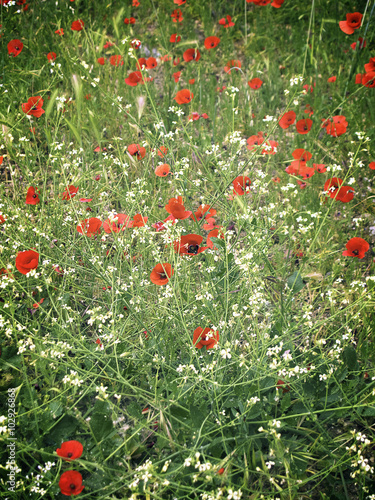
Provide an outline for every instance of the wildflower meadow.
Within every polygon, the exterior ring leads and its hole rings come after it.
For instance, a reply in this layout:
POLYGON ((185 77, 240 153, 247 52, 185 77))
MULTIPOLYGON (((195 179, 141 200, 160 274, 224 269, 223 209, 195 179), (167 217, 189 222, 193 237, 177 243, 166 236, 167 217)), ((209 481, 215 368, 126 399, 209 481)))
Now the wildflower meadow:
POLYGON ((211 500, 375 500, 375 0, 103 0, 0 0, 0 379, 1 383, 0 450, 0 497, 7 499, 211 500))

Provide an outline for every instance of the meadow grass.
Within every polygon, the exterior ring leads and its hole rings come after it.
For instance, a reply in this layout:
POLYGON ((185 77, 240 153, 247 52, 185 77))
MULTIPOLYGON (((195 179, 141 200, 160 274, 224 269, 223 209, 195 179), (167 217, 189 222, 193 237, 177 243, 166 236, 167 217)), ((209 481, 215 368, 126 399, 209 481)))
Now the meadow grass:
POLYGON ((0 5, 2 53, 0 121, 2 129, 0 144, 0 298, 2 414, 0 428, 2 463, 0 471, 2 499, 77 497, 91 499, 374 500, 375 389, 374 244, 375 97, 370 57, 375 58, 375 3, 325 0, 272 2, 166 1, 1 1, 0 5), (354 11, 364 15, 352 35, 344 33, 338 24, 354 11), (281 117, 293 110, 290 127, 281 128, 281 117), (174 33, 182 40, 170 42, 174 33))

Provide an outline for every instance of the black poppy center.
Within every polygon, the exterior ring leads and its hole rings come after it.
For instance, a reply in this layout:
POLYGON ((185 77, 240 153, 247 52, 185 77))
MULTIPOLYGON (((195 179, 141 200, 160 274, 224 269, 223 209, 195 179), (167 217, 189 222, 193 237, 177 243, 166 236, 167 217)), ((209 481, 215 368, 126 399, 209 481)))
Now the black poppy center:
POLYGON ((74 455, 72 454, 74 453, 70 452, 68 454, 67 452, 67 457, 70 458, 74 455))
POLYGON ((75 490, 76 486, 76 485, 72 483, 71 485, 70 483, 70 488, 71 490, 75 490))
POLYGON ((352 251, 353 255, 358 256, 359 255, 359 251, 357 249, 352 251))
POLYGON ((195 254, 197 254, 199 250, 199 245, 193 244, 188 246, 188 253, 195 254))
POLYGON ((163 280, 167 278, 167 275, 163 272, 164 273, 159 273, 159 277, 162 281, 163 280))
POLYGON ((248 180, 246 180, 245 184, 246 186, 250 186, 250 181, 248 180))
POLYGON ((34 198, 37 198, 37 194, 35 194, 31 196, 34 198))

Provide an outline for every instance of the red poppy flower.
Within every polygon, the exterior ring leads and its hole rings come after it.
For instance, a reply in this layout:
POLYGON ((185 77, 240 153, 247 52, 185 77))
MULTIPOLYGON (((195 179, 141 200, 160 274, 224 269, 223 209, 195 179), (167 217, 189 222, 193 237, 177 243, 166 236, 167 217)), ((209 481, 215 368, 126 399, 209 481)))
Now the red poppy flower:
POLYGON ((347 34, 353 34, 355 30, 360 28, 362 20, 363 15, 358 12, 354 12, 356 13, 352 13, 346 14, 346 19, 345 21, 341 21, 339 22, 339 26, 342 31, 347 34))
POLYGON ((273 155, 276 154, 278 145, 278 142, 277 142, 273 140, 268 140, 263 144, 264 148, 262 151, 262 154, 267 155, 265 154, 269 154, 273 155))
POLYGON ((232 22, 232 18, 230 15, 226 15, 226 18, 222 18, 217 22, 225 28, 228 28, 234 26, 235 24, 236 23, 232 22))
POLYGON ((342 253, 343 256, 347 256, 356 257, 360 259, 364 259, 365 253, 369 250, 370 246, 368 242, 367 242, 363 239, 359 237, 354 237, 347 242, 346 246, 347 250, 342 253))
POLYGON ((189 91, 191 90, 185 89, 178 91, 175 97, 174 98, 178 104, 185 104, 190 102, 194 96, 194 94, 189 91))
POLYGON ((108 234, 113 232, 114 233, 118 233, 125 230, 127 228, 132 227, 132 224, 128 215, 124 214, 115 214, 114 218, 108 219, 103 223, 103 227, 104 231, 108 234))
POLYGON ((332 135, 330 136, 336 137, 340 136, 346 132, 347 126, 348 124, 344 116, 340 115, 333 117, 333 121, 332 123, 329 119, 323 125, 326 129, 327 134, 332 135))
POLYGON ((69 200, 74 197, 77 193, 79 189, 79 187, 75 187, 74 185, 70 185, 66 187, 65 190, 62 195, 62 199, 65 200, 69 200))
POLYGON ((134 17, 129 17, 131 18, 125 18, 124 21, 125 24, 135 24, 136 21, 134 17))
POLYGON ((375 161, 374 161, 370 163, 369 166, 370 169, 375 170, 375 161))
POLYGON ((194 330, 193 339, 193 343, 196 348, 199 349, 206 345, 206 349, 210 349, 214 348, 214 346, 218 344, 219 338, 219 333, 214 331, 213 329, 206 327, 205 329, 198 327, 194 330))
POLYGON ((185 62, 195 61, 199 61, 201 55, 198 49, 194 48, 190 48, 185 51, 183 55, 183 58, 185 62))
POLYGON ((291 126, 295 122, 296 118, 296 113, 292 110, 289 111, 283 114, 278 123, 281 128, 286 129, 291 126))
POLYGON ((208 248, 216 250, 217 249, 214 245, 211 239, 212 238, 219 238, 224 239, 224 234, 223 236, 222 228, 216 228, 212 230, 211 230, 207 236, 207 246, 208 248))
POLYGON ((125 78, 125 83, 130 86, 137 86, 138 82, 140 84, 144 84, 143 78, 141 73, 140 71, 136 71, 131 73, 130 73, 126 79, 125 78))
POLYGON ((271 4, 272 7, 276 8, 280 8, 284 2, 284 0, 274 0, 271 4))
POLYGON ((140 57, 142 58, 139 58, 136 65, 137 69, 141 70, 146 68, 146 59, 144 57, 140 57))
POLYGON ((192 114, 188 116, 188 121, 195 121, 199 119, 200 118, 200 114, 196 112, 193 112, 192 114))
POLYGON ((203 229, 209 231, 221 226, 216 226, 216 222, 214 218, 213 217, 209 217, 205 219, 205 223, 203 225, 203 229))
POLYGON ((164 222, 158 221, 160 222, 157 222, 153 224, 152 225, 153 228, 155 228, 156 232, 159 232, 166 229, 163 223, 164 222))
POLYGON ((183 19, 182 12, 180 9, 175 9, 171 15, 173 23, 182 22, 183 19))
POLYGON ((56 29, 55 33, 61 36, 65 35, 64 34, 64 30, 65 29, 61 28, 57 30, 56 29))
POLYGON ((39 200, 38 192, 40 195, 40 191, 33 187, 29 187, 27 193, 26 197, 26 201, 25 203, 29 205, 36 205, 40 203, 40 198, 39 200))
POLYGON ((160 165, 155 168, 155 175, 160 177, 164 177, 168 175, 170 172, 170 165, 166 164, 162 164, 164 165, 160 165))
POLYGON ((11 56, 16 57, 22 52, 23 48, 23 44, 21 40, 17 39, 13 39, 7 44, 8 54, 11 56))
POLYGON ((111 65, 116 67, 121 66, 125 63, 124 62, 121 55, 112 55, 110 58, 110 63, 111 65))
POLYGON ((83 234, 89 237, 91 237, 96 234, 100 234, 100 229, 102 225, 102 223, 98 218, 92 217, 93 218, 85 219, 77 225, 77 231, 81 234, 83 234))
POLYGON ((219 38, 215 36, 210 36, 205 39, 204 45, 207 50, 210 50, 216 47, 217 47, 220 42, 220 38, 219 38))
POLYGON ((337 200, 346 203, 351 202, 354 197, 355 192, 353 188, 350 186, 341 186, 337 194, 336 199, 337 200))
POLYGON ((148 219, 148 217, 144 217, 140 214, 136 214, 131 222, 131 226, 129 227, 144 227, 148 219))
POLYGON ((323 164, 315 164, 314 162, 313 167, 316 171, 316 172, 321 173, 325 173, 327 170, 326 166, 323 164))
POLYGON ((362 78, 362 85, 366 86, 367 87, 374 88, 375 86, 375 71, 373 71, 366 73, 362 78))
POLYGON ((60 478, 59 482, 59 486, 62 494, 68 496, 73 496, 77 495, 83 491, 84 487, 82 484, 83 479, 81 474, 76 471, 70 470, 63 473, 60 478))
POLYGON ((233 184, 234 192, 239 195, 243 195, 247 192, 248 192, 250 188, 251 182, 250 178, 242 175, 235 178, 232 183, 233 184))
POLYGON ((259 134, 250 136, 247 140, 247 149, 251 151, 252 150, 257 146, 261 145, 265 139, 263 136, 263 132, 259 132, 257 133, 259 134))
POLYGON ((190 216, 194 220, 200 221, 203 217, 207 218, 212 217, 218 212, 216 210, 211 208, 210 205, 201 205, 195 213, 190 216))
POLYGON ((180 6, 181 5, 182 5, 186 3, 186 0, 174 0, 174 3, 180 6))
POLYGON ((180 36, 176 34, 172 34, 169 41, 171 42, 169 43, 179 43, 177 42, 181 41, 181 36, 180 36))
POLYGON ((16 257, 15 262, 16 267, 18 271, 22 274, 26 275, 29 271, 38 267, 39 257, 39 253, 33 250, 26 250, 28 251, 19 252, 16 257))
POLYGON ((178 84, 178 80, 179 81, 181 77, 181 73, 183 72, 179 71, 177 73, 176 71, 173 75, 173 78, 176 84, 177 82, 178 84))
POLYGON ((108 41, 104 44, 103 48, 105 49, 109 48, 115 44, 110 41, 108 41))
POLYGON ((56 452, 58 456, 68 460, 74 460, 80 458, 83 452, 83 446, 80 442, 75 440, 70 440, 72 441, 67 441, 62 443, 61 448, 56 449, 56 452))
POLYGON ((315 174, 315 171, 313 167, 309 167, 305 165, 301 165, 298 172, 298 175, 301 175, 305 180, 311 177, 315 174))
POLYGON ((138 144, 132 144, 128 146, 128 151, 131 156, 135 156, 138 160, 140 160, 144 158, 146 153, 146 149, 138 144))
POLYGON ((336 82, 337 78, 336 76, 331 76, 333 77, 329 77, 327 81, 329 82, 327 83, 332 83, 336 82))
POLYGON ((290 391, 290 386, 286 384, 286 382, 280 379, 277 383, 276 386, 278 389, 282 389, 282 392, 285 393, 286 393, 290 391))
POLYGON ((224 68, 224 71, 229 74, 230 74, 232 70, 239 71, 241 68, 241 62, 238 60, 231 60, 227 62, 224 68))
POLYGON ((359 43, 358 48, 361 49, 366 47, 366 41, 361 37, 360 36, 357 42, 354 42, 350 45, 353 50, 356 50, 358 41, 359 43))
POLYGON ((362 84, 362 79, 364 75, 365 77, 365 74, 359 73, 357 75, 356 73, 355 80, 355 84, 362 84))
POLYGON ((297 160, 298 160, 306 162, 310 160, 312 158, 312 154, 308 151, 303 149, 304 148, 298 148, 293 151, 292 156, 297 160))
POLYGON ((46 112, 42 108, 43 104, 43 100, 40 96, 36 96, 34 97, 30 97, 27 102, 22 104, 22 109, 25 114, 34 116, 34 117, 38 118, 43 114, 46 112))
POLYGON ((146 65, 147 69, 155 69, 153 68, 157 67, 157 60, 153 57, 149 57, 146 62, 146 65))
POLYGON ((195 83, 195 79, 189 79, 188 83, 191 85, 193 85, 195 83))
POLYGON ((195 234, 189 234, 187 235, 182 235, 179 241, 174 241, 173 246, 174 244, 174 250, 181 255, 196 255, 204 251, 209 247, 199 247, 203 240, 203 236, 195 234))
POLYGON ((324 191, 329 193, 328 194, 331 198, 335 198, 337 193, 338 188, 339 189, 343 182, 343 180, 339 178, 334 177, 332 178, 327 180, 324 185, 324 191))
POLYGON ((277 177, 273 177, 272 180, 274 183, 280 183, 281 181, 281 179, 280 178, 276 176, 277 177))
POLYGON ((168 153, 168 148, 164 147, 166 146, 162 146, 158 149, 157 154, 158 156, 162 158, 168 153))
POLYGON ((296 122, 296 129, 299 134, 307 134, 311 129, 313 122, 311 119, 301 119, 296 122))
POLYGON ((366 73, 372 72, 375 71, 375 57, 371 57, 368 64, 367 62, 364 66, 366 73))
POLYGON ((97 61, 100 65, 104 65, 105 63, 105 58, 103 57, 101 57, 97 59, 97 61))
POLYGON ((251 86, 249 87, 255 90, 260 88, 262 86, 263 82, 261 79, 257 78, 253 78, 252 80, 248 81, 248 85, 251 86))
POLYGON ((178 57, 173 61, 173 65, 176 66, 180 63, 180 58, 178 57))
POLYGON ((55 61, 57 57, 56 53, 53 52, 49 52, 47 55, 47 57, 48 61, 53 62, 55 61))
POLYGON ((155 266, 150 275, 150 278, 151 282, 159 286, 161 286, 166 285, 171 277, 174 273, 174 271, 169 263, 165 263, 161 264, 161 263, 155 266))
POLYGON ((80 31, 82 30, 84 26, 84 22, 80 19, 76 21, 73 21, 71 25, 71 30, 76 31, 80 31))
POLYGON ((165 207, 166 211, 170 214, 176 219, 182 220, 186 219, 190 217, 192 213, 191 211, 186 211, 184 205, 183 206, 183 201, 181 196, 176 197, 178 198, 171 198, 168 203, 165 207))

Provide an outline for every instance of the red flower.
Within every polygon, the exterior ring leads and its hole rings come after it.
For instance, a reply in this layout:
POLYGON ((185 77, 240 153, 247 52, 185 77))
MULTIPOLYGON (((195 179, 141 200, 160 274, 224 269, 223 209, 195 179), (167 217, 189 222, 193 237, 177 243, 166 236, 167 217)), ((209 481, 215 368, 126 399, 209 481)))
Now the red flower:
POLYGON ((103 228, 106 233, 119 233, 120 231, 124 231, 127 228, 132 227, 132 223, 129 216, 125 214, 115 214, 114 218, 108 219, 103 223, 103 228))
POLYGON ((72 441, 63 442, 60 449, 59 447, 56 451, 56 452, 58 456, 68 460, 74 460, 80 458, 83 452, 83 446, 80 442, 75 440, 70 440, 72 441))
POLYGON ((157 60, 153 57, 149 57, 146 62, 146 65, 147 69, 155 69, 153 68, 157 67, 157 60))
POLYGON ((182 5, 186 3, 186 0, 174 0, 174 3, 180 6, 181 5, 182 5))
POLYGON ((132 144, 128 146, 128 151, 131 156, 135 156, 138 160, 140 160, 144 158, 146 153, 146 149, 138 144, 132 144))
POLYGON ((176 34, 172 34, 170 38, 170 43, 177 43, 181 40, 181 36, 180 36, 176 34))
POLYGON ((307 134, 311 129, 313 122, 311 119, 302 119, 297 121, 296 126, 297 132, 300 134, 307 134))
POLYGON ((180 104, 189 103, 192 99, 194 96, 194 94, 189 91, 191 90, 185 89, 178 91, 175 97, 174 98, 178 104, 180 104))
POLYGON ((166 211, 170 214, 176 219, 182 220, 186 219, 190 217, 192 213, 191 211, 186 211, 184 206, 183 204, 183 200, 181 196, 176 197, 178 198, 171 198, 168 203, 165 207, 166 211))
POLYGON ((325 165, 323 164, 315 164, 314 162, 313 167, 318 173, 325 173, 327 170, 325 165))
POLYGON ((182 12, 180 9, 175 9, 171 15, 173 23, 182 22, 183 19, 182 12))
POLYGON ((329 82, 327 83, 332 83, 336 82, 337 77, 335 76, 331 76, 333 77, 329 77, 327 81, 329 82))
POLYGON ((40 191, 33 187, 29 187, 27 192, 26 199, 26 204, 32 205, 36 205, 40 203, 40 198, 39 200, 38 192, 40 195, 40 191))
POLYGON ((276 386, 278 389, 282 389, 282 392, 285 393, 286 393, 290 391, 290 386, 286 384, 286 382, 280 379, 277 383, 276 386))
POLYGON ((365 77, 365 74, 358 73, 357 75, 356 73, 355 80, 355 84, 362 84, 362 79, 364 75, 365 77))
POLYGON ((177 71, 179 72, 175 72, 173 75, 173 77, 175 81, 175 83, 178 83, 179 79, 180 81, 181 75, 181 71, 177 71))
POLYGON ((367 87, 374 88, 375 86, 375 71, 373 71, 366 73, 362 78, 362 85, 366 86, 367 87))
POLYGON ((195 83, 195 79, 189 79, 188 83, 191 85, 193 85, 195 83))
POLYGON ((265 139, 263 136, 263 132, 259 132, 257 133, 259 134, 250 136, 247 140, 247 149, 251 151, 252 150, 257 146, 261 145, 265 139))
POLYGON ((232 183, 233 184, 234 192, 239 195, 244 195, 250 188, 251 182, 250 178, 242 175, 237 177, 236 177, 232 183))
POLYGON ((91 237, 96 234, 100 234, 100 229, 102 225, 102 222, 97 218, 93 217, 89 219, 85 219, 78 224, 80 225, 77 225, 77 230, 80 234, 84 234, 89 237, 91 237))
POLYGON ((148 217, 144 217, 140 214, 136 214, 131 222, 131 227, 144 227, 148 219, 148 217))
POLYGON ((360 36, 357 42, 354 42, 350 45, 353 50, 356 50, 357 46, 358 41, 359 43, 359 44, 358 48, 361 49, 366 47, 366 41, 361 37, 360 36))
POLYGON ((284 2, 284 0, 274 0, 271 4, 272 7, 276 8, 280 8, 284 2))
POLYGON ((354 237, 347 242, 346 246, 347 250, 342 253, 343 256, 347 256, 356 257, 360 259, 364 259, 365 253, 369 250, 370 246, 368 242, 367 242, 363 239, 359 237, 354 237))
POLYGON ((82 484, 83 479, 81 474, 76 471, 70 470, 63 473, 60 478, 59 482, 59 486, 62 494, 68 496, 73 496, 77 495, 83 491, 84 487, 82 484))
POLYGON ((104 65, 105 64, 105 60, 104 57, 101 57, 97 59, 97 61, 100 65, 104 65))
POLYGON ((327 192, 330 197, 331 198, 335 198, 337 193, 338 188, 339 189, 343 182, 343 180, 339 178, 334 177, 334 178, 329 179, 325 182, 324 187, 324 191, 327 192))
POLYGON ((76 21, 73 21, 71 25, 71 30, 76 31, 80 31, 82 30, 84 26, 84 22, 80 19, 76 21))
POLYGON ((111 41, 107 41, 104 45, 103 48, 105 49, 109 48, 114 45, 111 41))
POLYGON ((155 168, 155 175, 160 177, 164 177, 168 175, 170 172, 170 166, 167 164, 162 164, 164 165, 160 165, 155 168))
POLYGON ((328 134, 334 137, 337 137, 345 133, 347 128, 348 123, 346 120, 345 116, 339 115, 333 117, 333 123, 329 120, 325 121, 322 126, 327 129, 326 130, 327 134, 328 134))
POLYGON ((23 44, 21 40, 17 39, 13 39, 7 44, 8 54, 14 56, 12 57, 16 57, 22 52, 23 48, 23 44))
POLYGON ((161 146, 157 152, 157 155, 162 158, 168 153, 168 148, 164 147, 166 146, 161 146))
POLYGON ((161 264, 161 263, 155 266, 150 275, 150 278, 151 282, 159 286, 161 286, 166 285, 171 277, 174 273, 174 271, 169 263, 165 263, 161 264))
POLYGON ((193 339, 193 343, 196 348, 200 349, 204 346, 206 346, 206 349, 210 349, 214 348, 214 346, 218 344, 219 338, 219 333, 214 331, 213 329, 207 327, 203 330, 201 327, 197 327, 194 331, 193 339))
POLYGON ((207 50, 210 50, 216 47, 220 42, 220 38, 219 38, 215 36, 210 36, 205 39, 204 45, 207 50))
POLYGON ((43 114, 46 112, 42 108, 43 104, 43 100, 40 96, 36 96, 34 97, 30 97, 27 102, 22 104, 22 109, 25 114, 34 116, 34 117, 38 118, 43 114))
POLYGON ((305 150, 302 148, 298 148, 293 151, 292 156, 297 160, 305 162, 309 161, 312 157, 312 154, 306 150, 305 150))
POLYGON ((353 34, 355 30, 360 28, 362 20, 363 15, 358 12, 354 12, 356 13, 352 13, 346 14, 346 19, 345 21, 341 21, 339 22, 339 26, 342 31, 347 34, 353 34))
POLYGON ((248 85, 251 86, 249 87, 255 90, 260 88, 262 86, 263 82, 261 79, 257 78, 253 78, 252 80, 248 81, 248 85))
POLYGON ((289 111, 283 114, 279 121, 279 126, 284 129, 286 129, 291 126, 295 122, 296 118, 296 113, 292 110, 289 111))
POLYGON ((121 66, 125 63, 124 62, 121 55, 112 55, 110 58, 110 64, 116 67, 121 66))
POLYGON ((65 190, 62 195, 62 199, 65 200, 69 200, 74 197, 77 193, 79 189, 79 187, 75 187, 74 185, 70 185, 66 187, 65 190))
POLYGON ((212 238, 219 238, 224 239, 224 236, 221 228, 216 228, 209 232, 209 233, 207 236, 207 247, 215 250, 217 249, 214 245, 211 239, 212 238))
POLYGON ((349 186, 341 186, 341 187, 338 192, 336 198, 336 200, 346 203, 350 202, 354 198, 354 194, 355 192, 353 188, 349 186))
POLYGON ((49 52, 47 55, 47 57, 48 61, 53 62, 55 61, 57 57, 56 53, 53 52, 49 52))
POLYGON ((371 57, 373 58, 370 58, 369 63, 365 64, 364 66, 366 73, 368 73, 374 71, 375 71, 375 57, 371 57))
POLYGON ((375 170, 375 161, 371 162, 370 161, 369 167, 370 169, 375 170))
POLYGON ((264 149, 262 150, 262 154, 269 154, 273 155, 276 154, 276 148, 278 147, 278 143, 276 141, 272 140, 268 140, 262 145, 264 145, 264 149))
POLYGON ((130 73, 128 77, 125 79, 125 83, 130 86, 137 86, 138 83, 143 84, 144 84, 143 78, 141 73, 140 71, 136 71, 131 73, 130 73))
POLYGON ((183 58, 185 62, 195 61, 199 61, 201 55, 198 49, 192 48, 186 50, 183 55, 183 58))
POLYGON ((230 15, 226 15, 226 18, 223 18, 218 21, 220 25, 221 25, 225 28, 228 28, 234 26, 235 24, 236 23, 232 22, 232 18, 230 15))
POLYGON ((179 241, 174 241, 173 246, 174 244, 174 250, 181 255, 196 255, 204 251, 209 247, 199 247, 203 240, 203 237, 199 235, 195 234, 189 234, 187 235, 182 235, 179 241))
POLYGON ((234 70, 239 71, 239 70, 241 67, 241 62, 238 60, 231 60, 229 61, 228 61, 224 68, 224 71, 229 74, 230 74, 232 70, 234 70))
POLYGON ((61 28, 57 30, 56 29, 55 33, 61 36, 65 35, 64 34, 64 30, 65 29, 61 28))
POLYGON ((211 208, 210 205, 201 205, 195 213, 191 215, 191 219, 199 221, 204 218, 203 217, 207 218, 212 217, 217 214, 216 210, 211 208))
POLYGON ((124 21, 125 24, 135 24, 136 21, 134 17, 129 17, 131 18, 125 18, 124 21))
POLYGON ((26 250, 28 251, 19 252, 16 257, 15 262, 16 267, 19 272, 25 275, 31 270, 37 268, 39 259, 39 253, 33 250, 26 250))

